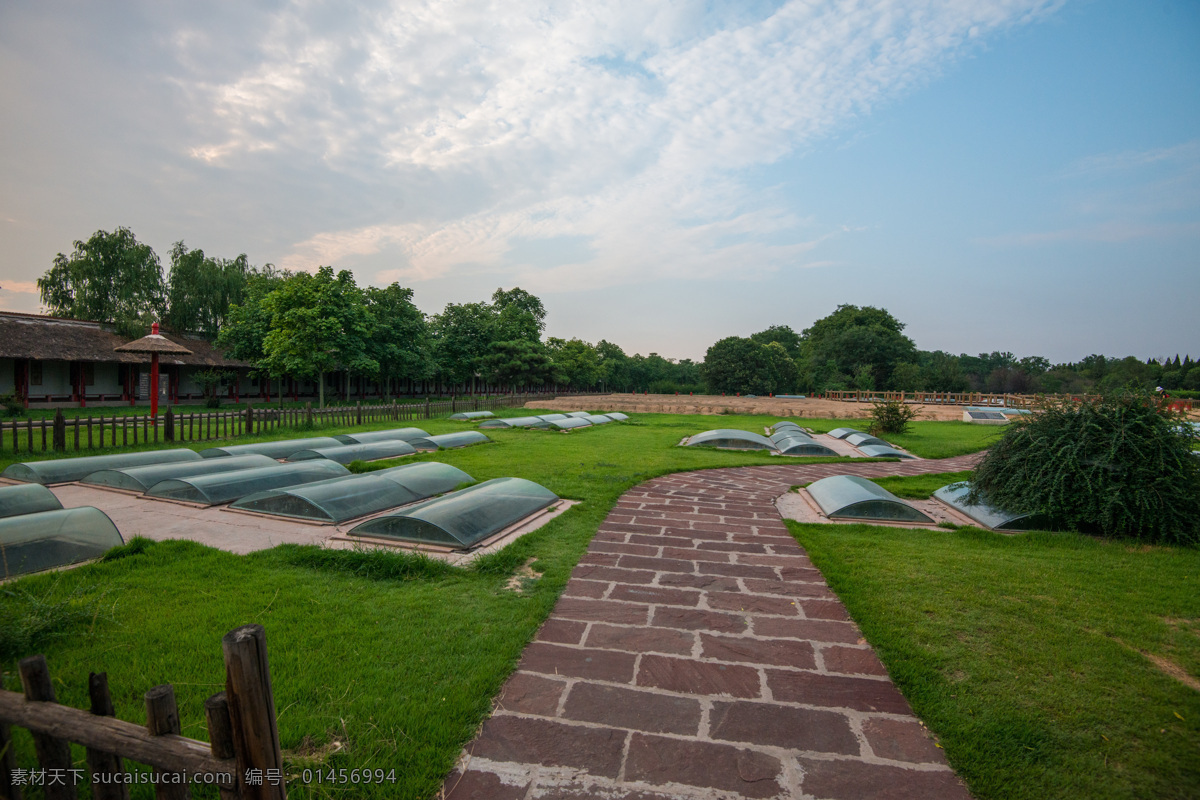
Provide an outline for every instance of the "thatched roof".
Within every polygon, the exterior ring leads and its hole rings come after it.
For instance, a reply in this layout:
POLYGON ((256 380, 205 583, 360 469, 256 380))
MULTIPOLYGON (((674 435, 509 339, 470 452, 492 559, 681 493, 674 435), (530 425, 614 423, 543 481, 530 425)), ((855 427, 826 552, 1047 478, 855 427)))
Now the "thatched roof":
POLYGON ((160 334, 158 323, 154 323, 151 334, 114 348, 115 352, 133 353, 191 355, 192 351, 160 334))
MULTIPOLYGON (((145 364, 149 354, 140 352, 122 352, 117 349, 132 342, 95 323, 0 310, 0 358, 145 364)), ((225 357, 211 342, 166 333, 161 338, 190 352, 186 353, 160 351, 160 363, 231 368, 252 366, 248 363, 225 357)))

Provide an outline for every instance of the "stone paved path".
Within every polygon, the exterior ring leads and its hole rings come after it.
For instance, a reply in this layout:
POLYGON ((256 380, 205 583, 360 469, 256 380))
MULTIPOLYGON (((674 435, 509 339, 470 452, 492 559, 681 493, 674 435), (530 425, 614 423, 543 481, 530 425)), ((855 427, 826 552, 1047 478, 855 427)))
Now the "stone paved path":
POLYGON ((969 795, 820 574, 788 532, 772 502, 788 488, 834 474, 909 475, 970 469, 978 456, 896 463, 783 465, 698 471, 657 478, 626 492, 603 523, 553 611, 497 699, 495 710, 442 788, 448 800, 697 800, 705 798, 969 799, 969 795))

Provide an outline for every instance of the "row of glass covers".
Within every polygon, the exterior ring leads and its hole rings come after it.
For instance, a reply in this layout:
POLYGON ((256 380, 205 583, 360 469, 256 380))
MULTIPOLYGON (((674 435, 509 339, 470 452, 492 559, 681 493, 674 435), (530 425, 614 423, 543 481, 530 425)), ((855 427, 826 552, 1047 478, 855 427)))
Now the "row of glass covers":
POLYGON ((830 436, 844 440, 859 449, 862 454, 868 457, 910 459, 915 459, 914 455, 898 449, 885 441, 872 436, 867 433, 848 427, 840 427, 828 432, 830 436))
POLYGON ((609 412, 605 414, 593 414, 589 412, 572 412, 568 414, 552 414, 533 416, 489 419, 480 424, 479 428, 525 428, 567 430, 582 427, 605 424, 610 422, 627 420, 628 416, 620 412, 609 412))
MULTIPOLYGON (((840 475, 819 480, 809 485, 806 491, 829 518, 932 524, 934 520, 922 511, 905 502, 874 482, 858 476, 840 475)), ((1048 529, 1048 520, 1037 515, 1009 513, 984 503, 968 505, 965 500, 970 488, 964 481, 939 488, 933 496, 938 500, 964 514, 985 528, 1003 531, 1019 531, 1035 529, 1048 529)))
POLYGON ((837 456, 836 452, 818 442, 793 423, 773 426, 776 431, 769 438, 760 434, 737 429, 717 429, 703 432, 690 437, 687 442, 686 446, 701 446, 745 450, 764 450, 792 456, 837 456))
POLYGON ((120 533, 107 515, 94 507, 63 508, 57 497, 42 485, 31 484, 0 487, 0 575, 4 579, 69 565, 99 557, 108 550, 124 543, 120 533))

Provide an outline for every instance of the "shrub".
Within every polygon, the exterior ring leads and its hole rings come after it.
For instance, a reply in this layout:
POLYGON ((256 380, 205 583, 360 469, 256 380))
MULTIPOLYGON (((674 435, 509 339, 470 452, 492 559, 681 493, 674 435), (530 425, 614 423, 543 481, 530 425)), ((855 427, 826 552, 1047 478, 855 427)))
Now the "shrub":
POLYGON ((873 402, 871 415, 872 423, 869 429, 870 434, 877 436, 881 434, 902 434, 908 431, 910 422, 918 416, 919 412, 916 407, 897 400, 881 400, 873 402))
POLYGON ((26 412, 23 401, 12 392, 4 394, 0 395, 0 407, 2 407, 4 416, 11 417, 25 416, 26 412))
POLYGON ((1170 411, 1147 391, 1134 389, 1105 395, 1090 402, 1076 404, 1064 399, 1047 402, 1043 411, 1010 424, 997 444, 989 449, 976 470, 968 502, 983 500, 1010 512, 1044 514, 1055 527, 1146 541, 1185 544, 1200 542, 1200 460, 1191 454, 1191 439, 1181 415, 1170 411))

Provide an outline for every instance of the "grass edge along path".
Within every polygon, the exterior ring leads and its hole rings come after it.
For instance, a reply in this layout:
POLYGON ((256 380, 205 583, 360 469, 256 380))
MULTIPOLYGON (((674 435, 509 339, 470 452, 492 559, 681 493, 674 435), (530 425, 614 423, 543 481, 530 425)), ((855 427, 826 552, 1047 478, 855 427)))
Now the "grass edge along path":
POLYGON ((921 531, 865 526, 787 524, 847 608, 918 715, 940 739, 952 765, 979 800, 1063 798, 1194 798, 1200 796, 1200 691, 1193 687, 1200 672, 1200 551, 1186 548, 1146 547, 1067 533, 997 534, 976 529, 921 531))

